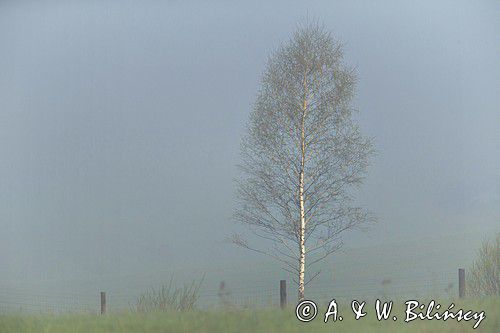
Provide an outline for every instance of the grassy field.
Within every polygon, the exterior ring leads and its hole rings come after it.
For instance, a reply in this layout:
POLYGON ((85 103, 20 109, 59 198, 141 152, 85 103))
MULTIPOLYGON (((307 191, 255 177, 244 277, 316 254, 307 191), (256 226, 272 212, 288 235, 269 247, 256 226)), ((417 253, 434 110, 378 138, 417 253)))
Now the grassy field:
MULTIPOLYGON (((455 310, 461 308, 465 310, 485 311, 486 317, 477 329, 472 329, 475 320, 458 322, 451 319, 447 321, 425 321, 417 320, 404 324, 404 301, 396 302, 392 314, 398 316, 398 320, 377 321, 374 312, 374 303, 368 303, 365 308, 367 316, 357 321, 353 317, 349 304, 340 305, 338 314, 344 317, 343 321, 324 323, 322 318, 326 310, 326 304, 318 304, 318 315, 313 321, 306 323, 300 322, 296 319, 293 307, 283 311, 277 309, 212 311, 196 311, 177 313, 130 313, 110 314, 103 316, 84 314, 58 315, 0 315, 0 333, 19 332, 41 333, 46 332, 72 332, 76 333, 105 332, 143 332, 147 333, 156 332, 236 332, 240 333, 271 332, 361 332, 500 332, 500 298, 482 300, 471 300, 457 304, 455 310)), ((439 302, 446 310, 451 301, 439 302)))

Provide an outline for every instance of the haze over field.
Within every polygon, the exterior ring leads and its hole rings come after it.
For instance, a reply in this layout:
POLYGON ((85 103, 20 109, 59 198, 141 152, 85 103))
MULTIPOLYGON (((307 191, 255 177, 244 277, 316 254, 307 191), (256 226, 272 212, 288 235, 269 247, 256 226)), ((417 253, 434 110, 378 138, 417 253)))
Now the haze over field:
POLYGON ((359 81, 355 103, 363 133, 373 137, 377 152, 357 199, 378 217, 378 223, 365 231, 345 235, 345 252, 333 256, 325 265, 321 283, 356 281, 380 281, 384 278, 414 276, 416 270, 427 279, 455 273, 457 267, 468 266, 481 240, 500 229, 500 198, 500 61, 500 3, 493 1, 462 1, 406 3, 387 1, 382 4, 365 1, 263 2, 234 2, 78 1, 1 1, 0 14, 0 290, 36 291, 59 288, 80 291, 107 289, 138 291, 166 280, 170 276, 197 276, 207 272, 207 288, 214 289, 220 279, 273 286, 285 274, 269 260, 234 247, 223 240, 239 228, 231 219, 240 142, 268 54, 289 37, 298 22, 306 17, 317 19, 345 43, 345 61, 358 69, 359 81))

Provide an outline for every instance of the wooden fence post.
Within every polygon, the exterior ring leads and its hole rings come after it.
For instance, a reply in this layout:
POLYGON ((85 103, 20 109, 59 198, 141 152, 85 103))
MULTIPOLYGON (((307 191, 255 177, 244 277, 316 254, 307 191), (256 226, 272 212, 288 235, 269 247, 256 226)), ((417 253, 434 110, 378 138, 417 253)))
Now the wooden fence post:
POLYGON ((100 311, 101 315, 104 315, 106 312, 106 293, 104 292, 100 292, 100 306, 101 304, 100 311))
POLYGON ((459 287, 459 298, 464 298, 465 296, 466 289, 465 284, 465 269, 461 268, 458 269, 459 287))
POLYGON ((287 297, 286 292, 286 280, 280 280, 280 305, 281 309, 284 309, 286 306, 287 301, 286 298, 287 297))

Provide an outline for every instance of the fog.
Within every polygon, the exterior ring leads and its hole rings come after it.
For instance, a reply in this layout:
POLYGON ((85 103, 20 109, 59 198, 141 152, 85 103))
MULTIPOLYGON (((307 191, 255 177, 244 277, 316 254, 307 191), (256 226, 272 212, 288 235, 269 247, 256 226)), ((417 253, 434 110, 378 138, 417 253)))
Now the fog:
MULTIPOLYGON (((344 234, 344 250, 324 262, 326 272, 331 267, 348 282, 369 268, 373 281, 414 269, 431 274, 455 274, 457 267, 468 267, 481 240, 499 230, 500 212, 500 81, 500 20, 500 3, 493 1, 469 2, 381 2, 356 1, 266 2, 98 1, 1 1, 0 14, 0 292, 65 289, 84 292, 111 288, 136 292, 165 281, 171 276, 197 277, 206 272, 206 288, 215 289, 220 279, 273 286, 286 274, 269 259, 233 246, 224 240, 240 227, 232 221, 240 143, 268 54, 289 38, 299 22, 310 17, 322 23, 344 44, 345 61, 356 68, 360 78, 355 103, 363 134, 373 137, 377 153, 371 161, 366 180, 357 195, 358 201, 377 215, 378 222, 365 230, 344 234)), ((323 281, 332 280, 328 272, 323 281)))

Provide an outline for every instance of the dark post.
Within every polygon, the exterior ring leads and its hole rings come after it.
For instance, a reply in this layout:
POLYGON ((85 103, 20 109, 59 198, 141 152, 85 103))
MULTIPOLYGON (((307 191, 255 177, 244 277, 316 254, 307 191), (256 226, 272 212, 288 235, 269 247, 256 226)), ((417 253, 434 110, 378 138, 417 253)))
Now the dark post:
POLYGON ((280 280, 280 305, 281 309, 284 309, 286 306, 286 285, 286 280, 280 280))
POLYGON ((459 298, 464 298, 466 289, 465 288, 465 269, 461 268, 460 267, 458 271, 459 283, 459 298))
POLYGON ((106 293, 104 292, 100 292, 100 301, 101 307, 100 311, 101 315, 104 315, 106 312, 106 293))

